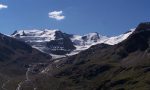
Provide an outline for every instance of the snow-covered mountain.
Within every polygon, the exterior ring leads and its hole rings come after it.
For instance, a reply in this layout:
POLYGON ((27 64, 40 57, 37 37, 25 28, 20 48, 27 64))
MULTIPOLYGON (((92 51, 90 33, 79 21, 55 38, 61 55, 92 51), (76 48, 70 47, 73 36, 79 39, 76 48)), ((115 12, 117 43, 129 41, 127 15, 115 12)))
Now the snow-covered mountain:
POLYGON ((39 50, 44 52, 49 53, 60 55, 63 55, 69 53, 75 49, 74 45, 70 39, 68 34, 62 33, 61 31, 57 30, 19 30, 21 31, 16 31, 11 35, 14 37, 20 40, 24 41, 29 44, 33 47, 39 49, 39 50))
POLYGON ((127 37, 133 33, 135 29, 131 29, 131 30, 125 33, 118 36, 115 36, 111 37, 104 41, 105 44, 114 45, 119 43, 126 39, 127 37))
POLYGON ((105 36, 104 36, 96 32, 97 33, 91 33, 81 36, 82 35, 77 35, 67 34, 62 32, 58 30, 49 30, 45 29, 47 30, 24 30, 16 31, 12 34, 12 38, 13 37, 26 42, 32 46, 33 47, 39 49, 39 50, 44 52, 47 53, 54 55, 73 55, 78 53, 83 50, 87 49, 92 46, 98 44, 103 43, 111 45, 114 45, 126 39, 134 30, 129 31, 129 32, 122 34, 118 36, 109 37, 105 36))
POLYGON ((71 39, 74 44, 74 46, 77 48, 71 53, 75 54, 81 51, 89 48, 94 45, 102 43, 112 45, 118 44, 119 43, 126 39, 130 34, 133 34, 131 33, 135 30, 133 29, 131 29, 131 30, 123 34, 116 36, 109 37, 101 35, 102 34, 96 33, 90 33, 82 36, 78 35, 73 35, 71 38, 71 39))

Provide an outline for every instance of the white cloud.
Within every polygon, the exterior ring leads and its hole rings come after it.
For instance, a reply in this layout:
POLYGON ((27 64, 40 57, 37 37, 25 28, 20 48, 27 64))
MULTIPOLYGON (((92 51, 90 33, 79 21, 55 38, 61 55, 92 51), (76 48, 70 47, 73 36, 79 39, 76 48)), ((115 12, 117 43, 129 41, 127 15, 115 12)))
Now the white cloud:
POLYGON ((8 6, 3 4, 0 4, 0 10, 3 9, 9 8, 8 7, 8 6))
POLYGON ((52 11, 54 12, 49 12, 48 16, 49 14, 49 18, 56 19, 57 20, 61 20, 65 19, 65 16, 63 15, 63 11, 52 11))

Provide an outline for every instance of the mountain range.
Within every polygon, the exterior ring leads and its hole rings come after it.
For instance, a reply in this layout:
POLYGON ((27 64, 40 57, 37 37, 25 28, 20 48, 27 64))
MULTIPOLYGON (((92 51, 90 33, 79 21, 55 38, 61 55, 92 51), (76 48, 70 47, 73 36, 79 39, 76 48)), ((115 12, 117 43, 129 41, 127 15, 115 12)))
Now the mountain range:
POLYGON ((0 90, 149 90, 150 86, 150 25, 149 21, 144 23, 140 23, 137 28, 126 33, 122 34, 118 36, 110 37, 104 36, 97 33, 91 33, 83 36, 64 33, 58 30, 25 30, 15 31, 12 35, 8 36, 1 34, 0 35, 0 90), (65 55, 65 57, 52 59, 54 55, 65 55))
POLYGON ((111 45, 113 45, 117 44, 122 41, 126 39, 134 30, 134 28, 126 33, 116 36, 112 37, 108 37, 100 34, 96 32, 97 33, 91 33, 81 36, 82 35, 78 35, 63 33, 62 31, 56 30, 23 30, 15 31, 11 36, 17 39, 25 42, 32 46, 32 47, 37 49, 45 53, 50 54, 53 56, 55 55, 55 56, 57 55, 58 57, 64 55, 71 55, 78 54, 79 52, 87 49, 94 45, 98 44, 103 43, 111 45))

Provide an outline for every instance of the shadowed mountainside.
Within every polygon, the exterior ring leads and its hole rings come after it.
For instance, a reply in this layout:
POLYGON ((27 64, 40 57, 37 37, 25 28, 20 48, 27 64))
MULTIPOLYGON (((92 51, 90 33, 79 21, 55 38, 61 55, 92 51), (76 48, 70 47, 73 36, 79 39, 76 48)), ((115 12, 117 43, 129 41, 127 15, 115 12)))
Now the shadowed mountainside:
MULTIPOLYGON (((30 65, 32 65, 40 63, 49 63, 52 57, 39 51, 35 49, 34 49, 29 45, 21 41, 19 41, 13 38, 6 36, 2 34, 0 34, 0 90, 3 90, 2 87, 5 87, 5 82, 6 84, 9 80, 9 84, 10 82, 12 86, 17 86, 18 82, 24 79, 25 77, 26 72, 30 65)), ((11 90, 16 90, 12 88, 11 88, 11 90)))

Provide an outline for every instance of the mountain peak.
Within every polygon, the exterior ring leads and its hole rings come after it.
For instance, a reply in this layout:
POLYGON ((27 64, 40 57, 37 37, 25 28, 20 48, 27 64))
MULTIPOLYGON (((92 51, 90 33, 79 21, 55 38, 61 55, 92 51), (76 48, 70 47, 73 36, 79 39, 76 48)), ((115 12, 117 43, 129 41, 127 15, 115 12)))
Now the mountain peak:
POLYGON ((35 35, 39 36, 48 35, 55 33, 56 31, 60 31, 58 30, 47 30, 49 29, 41 30, 34 29, 32 30, 22 30, 16 31, 11 35, 14 36, 37 36, 35 35))
POLYGON ((100 39, 100 37, 99 33, 95 32, 97 33, 90 33, 83 36, 82 39, 86 40, 86 41, 90 40, 91 41, 97 42, 98 39, 100 39))
POLYGON ((139 50, 143 51, 147 49, 148 47, 149 49, 150 42, 149 44, 150 34, 150 23, 148 22, 144 23, 140 23, 133 33, 123 42, 122 41, 123 48, 124 46, 128 53, 133 52, 139 50))
POLYGON ((145 23, 140 23, 136 29, 135 31, 137 32, 137 31, 150 30, 150 22, 143 22, 145 23))

